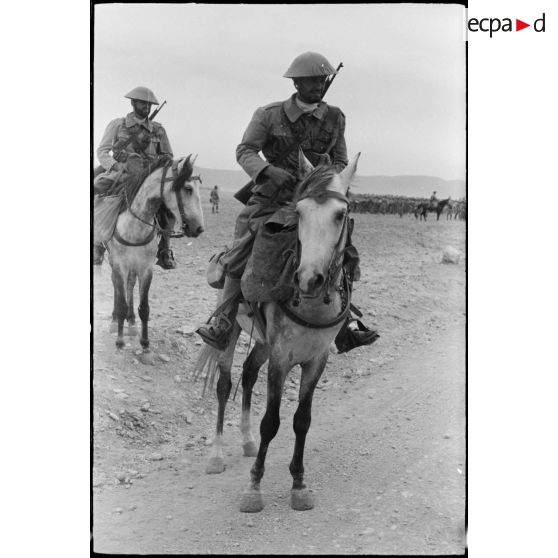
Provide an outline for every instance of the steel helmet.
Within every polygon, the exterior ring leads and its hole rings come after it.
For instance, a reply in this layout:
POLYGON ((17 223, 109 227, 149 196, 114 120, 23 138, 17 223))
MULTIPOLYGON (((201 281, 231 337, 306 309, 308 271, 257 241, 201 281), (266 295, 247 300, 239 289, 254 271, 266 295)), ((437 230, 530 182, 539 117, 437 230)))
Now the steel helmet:
POLYGON ((129 99, 136 100, 144 101, 149 103, 158 105, 159 103, 154 94, 148 87, 138 86, 125 95, 124 97, 129 99))
POLYGON ((283 76, 287 78, 294 78, 316 76, 325 76, 338 73, 336 71, 326 58, 321 54, 313 52, 305 52, 295 58, 283 76))

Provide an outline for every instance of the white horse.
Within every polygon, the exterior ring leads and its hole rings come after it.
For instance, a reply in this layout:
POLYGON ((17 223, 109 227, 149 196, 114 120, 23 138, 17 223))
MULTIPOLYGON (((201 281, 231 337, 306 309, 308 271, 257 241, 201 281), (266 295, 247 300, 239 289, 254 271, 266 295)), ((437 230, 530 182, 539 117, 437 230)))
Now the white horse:
MULTIPOLYGON (((349 202, 347 195, 360 153, 356 155, 346 168, 339 174, 331 167, 313 167, 301 152, 299 166, 301 181, 295 193, 294 199, 298 222, 298 236, 299 246, 295 279, 297 295, 286 303, 265 302, 260 309, 264 319, 256 322, 256 330, 261 330, 260 337, 243 365, 242 382, 243 389, 241 429, 245 456, 257 456, 251 471, 251 482, 242 497, 240 510, 244 512, 257 512, 264 508, 260 487, 268 447, 280 427, 279 413, 284 383, 290 370, 298 364, 302 368, 298 408, 294 416, 294 428, 296 439, 290 470, 293 480, 290 506, 299 511, 313 508, 313 499, 303 480, 303 456, 306 436, 310 425, 313 394, 327 361, 331 345, 349 313, 350 292, 342 265, 344 249, 347 240, 349 202), (269 358, 268 373, 267 408, 260 427, 260 444, 258 449, 251 431, 250 412, 252 390, 260 368, 269 358)), ((209 378, 218 369, 217 395, 219 404, 215 437, 206 473, 219 473, 224 470, 223 439, 223 423, 226 403, 231 389, 231 369, 236 344, 241 330, 239 323, 250 334, 254 317, 246 323, 241 309, 227 348, 222 352, 205 345, 197 364, 198 373, 207 365, 209 378)))
POLYGON ((116 346, 121 349, 124 345, 123 332, 124 321, 128 320, 129 326, 135 326, 135 315, 133 305, 133 292, 136 278, 139 282, 139 303, 138 312, 142 325, 140 342, 145 352, 149 349, 148 327, 149 311, 148 296, 157 249, 157 232, 161 232, 155 220, 155 216, 162 204, 171 211, 184 236, 198 237, 204 231, 204 222, 199 189, 200 177, 192 175, 194 161, 190 155, 167 166, 157 169, 148 176, 125 211, 119 215, 113 236, 107 244, 108 259, 112 269, 112 279, 114 290, 113 329, 117 330, 116 346))

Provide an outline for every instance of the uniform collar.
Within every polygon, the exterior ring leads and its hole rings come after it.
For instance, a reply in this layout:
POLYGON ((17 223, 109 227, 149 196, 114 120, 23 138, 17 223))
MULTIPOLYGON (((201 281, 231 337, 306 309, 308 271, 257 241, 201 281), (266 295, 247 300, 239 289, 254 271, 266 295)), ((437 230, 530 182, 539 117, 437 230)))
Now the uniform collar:
POLYGON ((126 127, 130 128, 135 126, 139 124, 140 125, 145 128, 151 132, 153 128, 152 122, 147 118, 144 122, 139 122, 136 118, 134 112, 130 112, 132 113, 127 114, 125 119, 125 123, 126 127))
MULTIPOLYGON (((283 107, 286 114, 291 122, 295 122, 301 115, 305 114, 296 103, 295 100, 296 92, 290 98, 283 102, 283 107)), ((311 113, 311 115, 321 120, 324 116, 327 111, 327 103, 322 101, 314 112, 311 113)))

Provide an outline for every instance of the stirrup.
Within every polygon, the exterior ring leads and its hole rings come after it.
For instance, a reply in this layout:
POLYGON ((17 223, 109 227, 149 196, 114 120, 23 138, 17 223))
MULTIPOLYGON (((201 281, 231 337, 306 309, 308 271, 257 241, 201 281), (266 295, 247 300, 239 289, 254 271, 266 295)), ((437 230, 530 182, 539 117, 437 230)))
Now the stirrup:
POLYGON ((176 263, 174 259, 173 253, 171 249, 164 249, 159 252, 157 260, 155 265, 158 265, 164 269, 176 269, 176 263))
POLYGON ((202 339, 207 344, 221 351, 225 350, 228 344, 232 327, 232 321, 224 314, 220 314, 215 318, 216 322, 214 325, 209 323, 199 327, 196 332, 202 339))
POLYGON ((357 347, 374 343, 380 336, 376 330, 371 330, 364 325, 360 320, 348 320, 340 331, 335 339, 335 344, 339 353, 347 352, 357 347), (352 323, 356 323, 357 329, 351 329, 348 325, 352 323))

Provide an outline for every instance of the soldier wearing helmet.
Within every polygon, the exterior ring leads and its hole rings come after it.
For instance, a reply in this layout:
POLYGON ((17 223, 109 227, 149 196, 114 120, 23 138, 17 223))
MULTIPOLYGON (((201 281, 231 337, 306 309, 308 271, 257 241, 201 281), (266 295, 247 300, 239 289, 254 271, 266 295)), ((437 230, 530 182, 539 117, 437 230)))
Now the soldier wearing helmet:
MULTIPOLYGON (((111 121, 107 127, 96 153, 104 172, 95 177, 94 184, 94 194, 103 194, 110 190, 123 175, 154 168, 164 163, 172 160, 173 154, 166 132, 161 124, 148 118, 152 105, 158 105, 159 103, 153 92, 146 87, 136 87, 124 96, 131 100, 133 111, 125 116, 111 121)), ((177 267, 170 249, 168 235, 163 234, 159 243, 157 264, 167 270, 177 267)), ((163 206, 157 215, 159 223, 163 229, 168 229, 172 223, 172 217, 163 206)), ((102 263, 104 252, 104 245, 94 245, 93 263, 98 266, 102 263)))
MULTIPOLYGON (((256 230, 280 207, 291 202, 297 181, 297 174, 299 162, 298 149, 294 149, 285 158, 284 151, 300 137, 306 137, 300 146, 308 160, 315 166, 322 164, 333 165, 339 173, 348 163, 344 133, 345 129, 345 117, 341 110, 322 101, 326 79, 337 72, 323 55, 313 52, 306 52, 295 58, 283 77, 293 79, 296 91, 288 100, 268 104, 256 110, 236 151, 237 161, 250 177, 255 185, 248 203, 237 218, 233 247, 220 258, 226 274, 223 299, 232 301, 227 309, 214 317, 211 322, 198 328, 197 332, 205 342, 222 351, 226 347, 238 309, 238 302, 241 291, 241 278, 252 249, 256 230)), ((370 344, 376 337, 375 331, 373 339, 362 339, 359 344, 370 344)))

